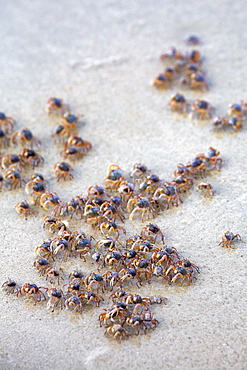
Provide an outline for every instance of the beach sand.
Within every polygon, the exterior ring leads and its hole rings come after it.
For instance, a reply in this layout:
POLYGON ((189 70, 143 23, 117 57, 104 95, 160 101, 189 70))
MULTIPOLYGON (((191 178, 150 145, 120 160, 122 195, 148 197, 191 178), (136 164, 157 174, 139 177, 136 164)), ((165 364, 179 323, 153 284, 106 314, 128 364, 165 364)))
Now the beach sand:
MULTIPOLYGON (((0 338, 0 369, 7 369, 171 369, 247 369, 246 316, 246 188, 247 180, 246 163, 247 125, 239 132, 212 132, 212 122, 191 120, 171 112, 167 104, 171 95, 177 88, 160 92, 150 85, 153 79, 164 68, 158 57, 172 45, 183 51, 190 49, 185 43, 186 37, 192 34, 199 35, 203 43, 197 47, 204 57, 204 66, 210 86, 209 92, 183 91, 188 100, 205 99, 213 105, 218 115, 225 115, 229 104, 246 100, 246 68, 247 56, 246 7, 243 1, 121 1, 102 0, 98 2, 73 0, 69 1, 21 1, 9 0, 1 4, 0 52, 1 110, 17 120, 17 130, 27 126, 42 142, 41 154, 45 160, 44 166, 37 169, 49 180, 49 188, 58 193, 64 203, 84 192, 90 185, 103 184, 107 167, 114 162, 127 172, 131 171, 133 163, 142 162, 161 178, 170 181, 178 163, 187 163, 199 153, 205 153, 210 146, 219 149, 223 162, 222 170, 207 177, 215 190, 215 196, 207 200, 193 188, 178 207, 160 214, 154 221, 164 232, 166 243, 177 248, 181 255, 199 266, 201 271, 197 281, 189 286, 171 286, 160 281, 145 285, 139 292, 143 295, 157 295, 168 298, 166 304, 152 306, 159 324, 156 330, 119 342, 107 338, 96 320, 103 307, 87 310, 81 315, 71 314, 65 311, 51 313, 41 304, 28 303, 23 299, 1 293, 0 338), (83 138, 93 143, 93 148, 85 158, 74 166, 74 180, 69 183, 57 183, 52 170, 53 164, 60 160, 60 149, 53 142, 50 134, 54 127, 53 120, 47 118, 45 107, 47 98, 57 96, 69 104, 74 114, 84 114, 79 132, 83 138), (226 230, 241 234, 242 240, 235 243, 235 250, 217 246, 226 230)), ((34 282, 40 286, 47 286, 45 279, 39 277, 33 266, 33 249, 49 237, 42 227, 45 211, 38 208, 37 217, 30 217, 26 220, 15 213, 14 204, 28 197, 22 190, 0 192, 1 244, 1 259, 0 280, 1 284, 10 277, 20 283, 34 282)), ((127 221, 126 226, 128 235, 139 233, 144 225, 139 221, 127 221)), ((92 265, 74 259, 63 266, 66 272, 78 266, 88 271, 92 265)), ((73 227, 93 233, 83 222, 72 221, 73 227)), ((133 284, 129 290, 136 291, 133 284)))

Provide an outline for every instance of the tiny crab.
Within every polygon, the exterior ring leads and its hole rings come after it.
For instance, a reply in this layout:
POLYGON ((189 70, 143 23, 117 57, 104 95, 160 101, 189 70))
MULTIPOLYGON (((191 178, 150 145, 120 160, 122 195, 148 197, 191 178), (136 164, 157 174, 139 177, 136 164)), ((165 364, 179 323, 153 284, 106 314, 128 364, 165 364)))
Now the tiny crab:
POLYGON ((50 257, 53 258, 53 254, 50 245, 51 247, 51 241, 49 240, 50 241, 45 241, 41 244, 35 248, 34 253, 35 256, 42 258, 42 257, 45 258, 49 259, 50 257))
POLYGON ((74 177, 72 173, 72 168, 68 163, 64 162, 58 162, 54 164, 53 169, 54 172, 56 176, 58 182, 59 181, 62 179, 65 181, 68 180, 72 180, 74 177))
MULTIPOLYGON (((107 289, 109 284, 111 290, 113 290, 113 288, 114 286, 119 285, 120 289, 122 289, 122 282, 118 272, 116 271, 108 271, 101 275, 105 278, 107 289)), ((120 297, 114 296, 114 298, 118 298, 120 297)))
POLYGON ((5 132, 5 133, 9 133, 14 130, 13 129, 16 124, 16 121, 12 118, 13 117, 7 116, 2 112, 0 112, 0 128, 3 128, 5 132))
POLYGON ((191 89, 195 89, 199 90, 206 91, 209 89, 207 81, 205 76, 203 73, 199 72, 200 73, 192 73, 190 77, 190 87, 191 89))
POLYGON ((48 114, 49 115, 54 114, 63 115, 70 112, 68 105, 64 103, 62 99, 54 97, 50 97, 47 102, 46 109, 45 109, 48 114))
POLYGON ((116 239, 108 237, 107 238, 97 241, 96 245, 96 249, 99 245, 100 249, 101 247, 106 248, 106 249, 111 251, 112 250, 116 248, 116 239))
POLYGON ((69 281, 71 281, 73 283, 79 283, 83 282, 84 275, 82 271, 78 269, 74 270, 70 273, 68 277, 69 281))
POLYGON ((227 113, 229 117, 231 117, 242 118, 244 113, 244 112, 243 108, 241 104, 239 104, 233 103, 235 104, 230 104, 228 108, 228 112, 227 113))
POLYGON ((137 312, 139 307, 141 307, 148 306, 149 300, 149 298, 145 298, 140 295, 136 294, 126 293, 124 297, 123 298, 123 302, 127 305, 134 305, 133 313, 135 313, 137 312))
MULTIPOLYGON (((134 241, 131 247, 131 251, 135 250, 136 251, 141 255, 144 255, 144 257, 146 253, 151 252, 158 249, 155 244, 153 244, 142 236, 142 238, 140 235, 140 237, 135 240, 137 241, 134 241)), ((129 256, 128 258, 133 258, 133 256, 129 256)), ((127 253, 126 254, 127 256, 127 253)))
POLYGON ((230 127, 235 131, 237 131, 242 128, 242 120, 240 118, 234 117, 230 117, 228 120, 228 127, 230 127))
POLYGON ((158 188, 154 194, 154 196, 153 198, 158 206, 163 206, 165 203, 167 207, 168 210, 170 206, 177 206, 181 203, 183 203, 182 199, 181 199, 179 194, 176 189, 176 187, 170 184, 166 183, 162 186, 163 187, 158 188))
POLYGON ((87 190, 87 195, 90 197, 92 197, 105 198, 106 194, 105 195, 105 190, 103 186, 95 185, 94 186, 90 186, 87 190))
POLYGON ((123 257, 121 252, 117 251, 111 251, 107 253, 104 259, 104 264, 108 266, 112 266, 115 265, 117 270, 121 265, 122 263, 122 257, 123 257))
POLYGON ((21 156, 21 164, 23 167, 28 166, 30 166, 34 168, 44 163, 44 158, 33 150, 34 149, 29 149, 25 148, 22 153, 21 156))
POLYGON ((143 259, 138 256, 136 258, 132 260, 128 263, 128 267, 134 267, 136 271, 137 276, 136 274, 137 279, 141 286, 142 278, 141 280, 141 275, 145 275, 145 279, 150 283, 151 277, 152 279, 153 274, 151 270, 150 262, 148 258, 143 259))
POLYGON ((182 60, 184 59, 184 55, 174 47, 170 47, 167 52, 162 54, 160 57, 161 60, 169 59, 170 60, 182 60))
POLYGON ((189 117, 193 119, 194 118, 201 120, 211 119, 212 115, 213 106, 208 102, 204 100, 196 99, 192 104, 190 114, 189 112, 189 117))
POLYGON ((186 40, 185 39, 187 45, 197 45, 201 43, 201 41, 199 37, 195 35, 191 35, 187 37, 186 40))
POLYGON ((114 339, 121 339, 121 340, 126 338, 131 334, 120 324, 114 324, 106 329, 105 334, 105 335, 109 335, 113 336, 114 339))
POLYGON ((66 299, 65 304, 67 310, 72 309, 74 310, 74 312, 82 313, 83 309, 83 305, 81 299, 80 300, 79 296, 73 296, 66 299))
POLYGON ((126 291, 124 291, 121 287, 121 289, 114 292, 109 296, 111 297, 113 302, 115 303, 115 301, 121 299, 127 294, 126 291))
POLYGON ((157 213, 154 208, 153 205, 152 198, 148 198, 137 195, 135 198, 132 198, 128 201, 127 206, 127 211, 130 212, 129 219, 133 220, 137 212, 139 212, 142 214, 141 217, 142 222, 144 222, 145 218, 149 219, 150 214, 152 216, 157 213))
POLYGON ((27 147, 29 144, 32 150, 33 146, 40 147, 41 143, 32 133, 29 129, 25 128, 20 131, 21 132, 16 132, 11 135, 10 141, 11 145, 15 145, 16 144, 18 145, 27 147))
POLYGON ((65 222, 62 221, 62 220, 55 217, 47 216, 45 216, 44 219, 43 227, 44 229, 48 229, 51 233, 67 231, 69 230, 65 222))
POLYGON ((70 295, 74 296, 78 296, 83 289, 82 288, 81 281, 75 281, 73 282, 74 281, 70 282, 72 283, 66 284, 62 287, 68 286, 67 291, 67 295, 72 296, 70 295))
POLYGON ((118 208, 119 208, 115 201, 111 199, 110 201, 104 201, 100 207, 100 211, 102 212, 102 218, 105 219, 115 221, 117 217, 123 222, 124 222, 125 218, 118 208))
POLYGON ((229 119, 227 118, 229 117, 224 117, 216 116, 218 117, 214 117, 213 122, 213 127, 215 131, 220 130, 228 126, 229 119))
POLYGON ((30 195, 30 200, 31 204, 35 204, 39 203, 40 199, 42 195, 46 190, 46 188, 44 182, 36 180, 31 180, 27 182, 25 186, 25 192, 30 195))
POLYGON ((193 182, 191 178, 188 178, 184 176, 177 176, 172 182, 176 189, 179 193, 184 192, 185 192, 191 188, 193 184, 193 182))
POLYGON ((143 322, 147 328, 155 328, 159 323, 157 319, 155 319, 154 314, 155 313, 152 313, 148 307, 145 307, 142 311, 140 315, 140 316, 143 321, 143 322))
POLYGON ((69 135, 70 137, 71 133, 75 131, 77 127, 79 116, 80 118, 80 115, 76 115, 69 113, 68 114, 64 114, 63 118, 61 123, 64 125, 69 127, 70 135, 69 135))
POLYGON ((84 140, 80 137, 76 135, 78 134, 74 134, 70 136, 65 144, 65 148, 70 147, 78 147, 83 154, 86 155, 91 148, 92 150, 92 146, 91 142, 84 140))
POLYGON ((43 257, 41 258, 40 258, 34 262, 34 266, 38 271, 40 275, 41 276, 42 276, 46 275, 47 271, 50 266, 48 259, 47 259, 43 257))
POLYGON ((203 193, 205 197, 209 196, 213 196, 214 195, 214 191, 211 184, 207 181, 206 180, 201 182, 200 182, 197 187, 199 191, 203 192, 203 193))
POLYGON ((98 273, 93 272, 91 273, 85 277, 84 283, 87 288, 87 289, 91 290, 96 288, 97 291, 101 286, 102 292, 104 292, 104 289, 105 281, 102 275, 98 273))
POLYGON ((234 239, 241 240, 241 238, 239 234, 235 234, 229 231, 227 231, 222 238, 222 240, 219 244, 219 246, 221 246, 229 248, 233 247, 233 246, 232 242, 233 244, 234 239))
POLYGON ((129 183, 126 181, 124 181, 120 183, 118 188, 117 190, 119 193, 122 199, 123 200, 128 201, 130 197, 131 197, 135 190, 134 184, 133 183, 129 183))
POLYGON ((22 187, 23 186, 25 182, 21 175, 20 171, 14 168, 10 168, 5 171, 4 172, 4 177, 6 185, 7 188, 8 186, 10 190, 15 189, 18 187, 22 187))
POLYGON ((48 211, 52 209, 53 210, 53 214, 56 214, 60 208, 62 203, 57 193, 48 192, 44 192, 40 198, 40 204, 44 209, 48 211))
POLYGON ((176 72, 174 67, 171 65, 167 67, 166 67, 163 73, 168 79, 169 81, 173 81, 174 80, 176 76, 176 72))
POLYGON ((140 278, 138 277, 136 269, 132 268, 126 268, 128 269, 123 269, 119 272, 120 276, 122 273, 123 275, 121 278, 122 281, 125 281, 127 278, 134 279, 136 278, 137 279, 136 284, 138 288, 140 287, 139 283, 141 283, 140 278))
POLYGON ((17 283, 13 280, 9 279, 3 283, 2 286, 1 285, 3 291, 7 294, 13 294, 17 293, 18 289, 19 289, 17 283))
POLYGON ((174 171, 174 175, 175 177, 179 176, 183 176, 189 178, 190 178, 191 174, 190 169, 189 167, 180 163, 177 165, 177 169, 174 171))
POLYGON ((153 86, 157 88, 167 89, 171 87, 171 84, 169 78, 164 74, 166 73, 162 73, 160 74, 153 80, 152 85, 153 86))
POLYGON ((196 157, 199 158, 205 161, 207 169, 209 170, 216 169, 220 170, 220 169, 222 165, 222 158, 219 157, 220 153, 219 151, 212 147, 210 147, 204 156, 204 154, 200 154, 196 157))
POLYGON ((27 217, 34 214, 33 210, 30 207, 29 203, 25 200, 21 201, 23 202, 19 202, 14 206, 16 207, 14 207, 17 213, 19 214, 23 214, 27 220, 27 217))
POLYGON ((146 165, 140 163, 136 163, 135 165, 134 163, 133 169, 130 175, 131 178, 134 178, 134 180, 140 180, 145 179, 148 173, 148 169, 146 165))
POLYGON ((67 261, 68 258, 71 254, 71 246, 69 242, 64 238, 63 239, 63 235, 61 236, 59 236, 53 239, 51 243, 51 248, 52 250, 54 255, 56 255, 61 252, 62 252, 63 256, 62 261, 67 261))
POLYGON ((191 64, 187 64, 183 67, 185 67, 182 72, 184 76, 188 77, 190 80, 191 75, 194 74, 199 73, 200 71, 198 64, 194 63, 189 63, 191 64))
POLYGON ((46 300, 46 296, 44 292, 41 290, 45 290, 46 293, 48 289, 49 288, 39 287, 35 284, 31 284, 27 283, 27 284, 22 285, 19 289, 16 296, 23 295, 26 297, 32 297, 34 300, 34 304, 35 306, 37 302, 44 301, 46 300))
POLYGON ((139 331, 146 331, 148 327, 145 324, 143 320, 140 316, 135 314, 136 313, 132 313, 132 315, 126 318, 126 324, 130 326, 132 330, 132 334, 133 332, 136 336, 137 335, 141 332, 139 331))
POLYGON ((107 221, 100 224, 100 229, 101 233, 107 236, 108 236, 108 233, 117 235, 116 236, 116 239, 118 239, 120 235, 120 231, 123 231, 124 234, 126 234, 126 231, 122 226, 118 225, 113 221, 107 221))
POLYGON ((193 176, 193 177, 197 178, 197 176, 199 173, 201 177, 204 177, 205 172, 207 168, 205 163, 203 161, 200 156, 199 157, 195 157, 188 165, 188 166, 190 169, 190 171, 193 176))
POLYGON ((65 143, 67 139, 70 135, 71 134, 70 127, 67 125, 62 125, 60 124, 56 126, 52 133, 52 137, 53 137, 55 143, 62 144, 60 143, 65 143))
POLYGON ((145 239, 153 243, 156 243, 157 239, 159 239, 159 237, 164 245, 164 236, 161 230, 156 224, 152 224, 150 223, 143 228, 140 235, 145 239))
POLYGON ((84 216, 86 216, 87 222, 89 224, 93 226, 99 226, 102 220, 102 212, 101 212, 99 207, 89 204, 87 204, 84 209, 84 216))
POLYGON ((84 290, 79 296, 80 299, 86 301, 86 304, 90 304, 92 303, 96 305, 97 307, 99 306, 101 301, 104 301, 104 299, 103 297, 96 294, 92 291, 84 290))
POLYGON ((199 63, 200 65, 201 59, 201 53, 197 50, 194 49, 194 50, 189 51, 186 55, 186 57, 189 63, 199 63))
POLYGON ((137 254, 137 252, 133 249, 129 250, 129 249, 125 250, 124 251, 122 254, 124 261, 125 266, 129 265, 131 261, 132 260, 136 258, 137 254))
POLYGON ((75 255, 79 255, 79 257, 85 261, 86 261, 85 255, 90 254, 91 248, 92 246, 91 239, 86 238, 85 233, 84 235, 80 234, 79 236, 78 234, 72 244, 72 250, 77 254, 75 255))
POLYGON ((50 288, 47 293, 49 298, 47 304, 47 309, 50 310, 50 308, 53 313, 56 308, 60 308, 62 310, 64 307, 65 306, 64 299, 63 291, 60 289, 54 288, 50 288))
POLYGON ((105 181, 105 188, 109 189, 110 190, 116 190, 120 185, 122 181, 125 181, 125 178, 123 172, 119 166, 114 164, 111 164, 107 169, 107 175, 105 181))
POLYGON ((126 304, 123 302, 117 302, 113 304, 112 307, 104 309, 106 312, 100 314, 99 316, 100 326, 102 326, 102 321, 104 324, 105 325, 109 325, 109 322, 124 322, 125 320, 125 314, 128 313, 128 309, 126 304))
POLYGON ((189 108, 189 104, 187 100, 185 99, 184 95, 180 94, 181 93, 177 93, 171 97, 168 104, 169 104, 170 108, 174 111, 180 113, 185 113, 187 112, 189 108))
POLYGON ((159 186, 160 186, 161 182, 160 178, 156 175, 152 174, 154 175, 147 176, 147 177, 144 182, 140 183, 139 188, 139 189, 141 192, 145 192, 145 194, 149 194, 153 195, 153 194, 159 186))
POLYGON ((21 157, 20 155, 12 154, 7 154, 2 157, 1 162, 2 168, 6 170, 7 169, 11 166, 11 168, 13 168, 12 166, 16 166, 14 167, 19 168, 19 164, 21 159, 21 157))
POLYGON ((70 146, 66 148, 61 152, 61 156, 65 159, 72 161, 80 160, 85 154, 81 149, 81 148, 73 146, 70 146))
POLYGON ((71 218, 75 215, 79 215, 81 219, 82 218, 84 210, 84 208, 82 202, 81 203, 77 196, 76 198, 72 198, 69 202, 64 205, 61 210, 61 215, 64 216, 68 216, 71 218))
POLYGON ((63 272, 62 268, 61 267, 58 269, 54 267, 48 267, 46 271, 46 280, 47 280, 52 284, 54 284, 55 279, 56 280, 58 285, 60 284, 60 280, 64 280, 62 276, 61 277, 61 272, 63 272))
POLYGON ((166 267, 170 265, 175 263, 178 259, 179 258, 177 250, 173 247, 166 246, 164 250, 160 249, 156 251, 154 251, 151 257, 151 263, 159 264, 160 265, 164 262, 166 267))

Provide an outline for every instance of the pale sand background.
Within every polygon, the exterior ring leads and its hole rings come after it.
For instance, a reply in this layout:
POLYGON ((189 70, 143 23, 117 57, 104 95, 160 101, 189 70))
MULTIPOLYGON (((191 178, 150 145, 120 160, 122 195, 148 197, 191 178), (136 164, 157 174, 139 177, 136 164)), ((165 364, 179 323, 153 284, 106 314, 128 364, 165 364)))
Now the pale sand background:
MULTIPOLYGON (((246 344, 246 185, 247 181, 246 162, 247 126, 239 133, 213 134, 209 123, 201 123, 179 118, 170 112, 166 104, 172 92, 158 93, 149 83, 163 68, 158 59, 159 55, 172 45, 186 51, 184 39, 194 33, 201 36, 203 43, 200 49, 205 58, 204 65, 210 81, 210 90, 207 94, 185 93, 190 101, 201 96, 213 103, 219 114, 225 114, 228 104, 246 100, 247 54, 246 2, 242 1, 109 1, 22 1, 1 1, 0 10, 0 62, 1 110, 17 119, 18 129, 27 126, 43 141, 42 153, 47 163, 39 170, 50 179, 49 187, 60 194, 63 202, 82 192, 90 185, 103 182, 107 166, 111 163, 117 163, 128 172, 134 163, 141 161, 161 177, 170 180, 178 162, 185 163, 211 146, 220 150, 224 163, 221 173, 214 174, 210 180, 217 194, 210 202, 193 191, 181 206, 158 217, 155 222, 163 229, 167 242, 202 268, 199 280, 189 288, 169 287, 165 284, 158 283, 141 290, 142 294, 158 294, 168 298, 168 304, 154 307, 160 326, 150 334, 118 343, 107 340, 97 322, 98 309, 87 312, 80 317, 63 312, 52 314, 41 305, 36 307, 14 297, 8 297, 1 292, 0 339, 0 369, 139 369, 247 369, 246 344), (95 145, 93 150, 80 164, 75 165, 75 180, 69 184, 57 184, 52 173, 52 166, 60 157, 58 148, 53 145, 50 136, 52 126, 48 121, 43 108, 49 96, 59 96, 69 103, 74 113, 85 113, 85 124, 80 129, 80 134, 95 145), (234 251, 218 247, 221 237, 228 229, 243 236, 234 251)), ((48 236, 42 230, 42 219, 31 218, 26 221, 17 216, 12 206, 25 197, 23 191, 1 192, 1 261, 0 282, 7 280, 8 276, 21 283, 32 282, 46 284, 33 269, 33 249, 48 236)), ((129 234, 141 231, 141 222, 127 224, 129 234)))

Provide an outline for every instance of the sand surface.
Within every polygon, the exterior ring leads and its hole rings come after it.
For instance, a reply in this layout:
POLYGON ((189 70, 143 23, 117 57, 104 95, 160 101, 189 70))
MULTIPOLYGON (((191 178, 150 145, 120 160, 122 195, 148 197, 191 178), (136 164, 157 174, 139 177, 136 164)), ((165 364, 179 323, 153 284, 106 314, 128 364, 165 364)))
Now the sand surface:
MULTIPOLYGON (((149 83, 163 68, 158 56, 172 46, 186 51, 185 38, 191 34, 198 34, 204 42, 199 48, 204 57, 204 65, 210 84, 209 93, 185 91, 187 99, 203 98, 212 103, 219 115, 225 114, 229 104, 246 100, 247 58, 246 4, 242 1, 169 1, 78 1, 21 1, 1 1, 0 54, 1 111, 17 119, 17 130, 27 126, 42 142, 42 152, 46 164, 39 169, 49 180, 49 188, 58 193, 64 202, 84 192, 89 185, 103 184, 108 164, 115 163, 128 172, 136 162, 143 162, 163 179, 171 180, 177 163, 185 163, 212 146, 220 150, 223 163, 221 172, 214 172, 209 179, 217 194, 211 199, 205 199, 195 189, 190 192, 182 205, 158 216, 155 221, 163 231, 167 242, 200 267, 201 271, 198 281, 188 287, 170 286, 160 281, 144 286, 140 292, 144 295, 159 295, 167 298, 167 303, 153 308, 160 323, 156 330, 118 343, 105 337, 97 321, 101 309, 92 309, 80 315, 71 315, 64 311, 52 313, 47 311, 44 305, 33 306, 22 299, 0 293, 0 369, 7 369, 179 369, 247 369, 246 316, 246 186, 247 182, 246 161, 247 130, 245 125, 242 131, 214 133, 210 122, 193 121, 170 112, 167 102, 173 90, 159 93, 149 83), (79 131, 83 138, 93 143, 93 150, 83 160, 75 165, 75 179, 70 183, 57 183, 52 170, 52 165, 60 159, 60 149, 53 142, 50 135, 53 125, 44 110, 47 99, 52 96, 62 97, 76 114, 85 114, 79 131), (235 244, 237 249, 227 249, 217 246, 226 230, 241 234, 243 240, 235 244)), ((20 283, 34 282, 41 286, 46 284, 45 279, 39 278, 33 266, 33 249, 50 236, 41 229, 45 212, 39 209, 38 217, 30 217, 27 221, 16 214, 13 206, 26 197, 23 190, 0 193, 1 245, 0 280, 1 284, 10 277, 20 283)), ((128 235, 139 233, 144 224, 137 221, 125 223, 128 235)), ((78 266, 87 271, 91 268, 89 263, 82 264, 78 259, 64 266, 66 272, 78 266)), ((85 224, 74 221, 73 227, 84 231, 85 224)))

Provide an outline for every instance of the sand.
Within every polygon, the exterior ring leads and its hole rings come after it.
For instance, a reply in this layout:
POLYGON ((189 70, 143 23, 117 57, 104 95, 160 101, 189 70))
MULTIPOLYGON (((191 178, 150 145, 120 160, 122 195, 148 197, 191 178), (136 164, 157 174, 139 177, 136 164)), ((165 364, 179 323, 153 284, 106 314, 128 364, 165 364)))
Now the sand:
MULTIPOLYGON (((229 104, 246 100, 246 7, 243 1, 123 1, 19 1, 9 0, 1 4, 0 48, 1 52, 1 110, 17 120, 17 130, 27 126, 42 142, 42 154, 46 163, 40 170, 49 180, 49 188, 58 193, 64 202, 85 191, 89 185, 103 184, 108 164, 115 163, 128 172, 136 162, 144 163, 163 179, 171 180, 177 164, 187 162, 212 146, 219 150, 223 159, 222 170, 208 178, 215 190, 215 197, 206 200, 194 188, 179 207, 163 213, 154 220, 164 232, 166 243, 177 248, 181 254, 200 267, 201 273, 197 281, 188 287, 170 286, 160 281, 143 286, 142 295, 159 295, 167 298, 167 303, 153 308, 160 323, 156 330, 146 335, 140 335, 119 343, 105 337, 97 321, 101 309, 94 309, 77 316, 63 312, 47 312, 45 305, 34 305, 16 297, 7 296, 1 291, 0 340, 0 369, 7 369, 158 369, 180 368, 201 369, 247 369, 246 316, 246 153, 247 133, 246 124, 241 132, 214 133, 210 121, 199 122, 171 113, 167 104, 170 96, 177 88, 159 93, 149 84, 163 68, 158 56, 172 46, 186 51, 185 38, 191 34, 199 35, 203 43, 198 47, 204 57, 204 65, 210 85, 209 93, 185 91, 187 99, 204 98, 213 104, 218 115, 225 114, 229 104), (75 180, 70 183, 57 183, 52 172, 52 165, 59 160, 60 149, 53 143, 50 134, 54 125, 47 117, 44 109, 47 99, 52 96, 60 97, 70 105, 73 112, 85 115, 79 131, 83 138, 93 143, 93 149, 84 160, 75 165, 75 180), (217 246, 227 229, 242 236, 235 249, 228 249, 217 246)), ((45 280, 38 277, 33 265, 33 249, 49 236, 41 229, 45 212, 39 209, 38 217, 31 217, 26 220, 16 214, 13 205, 27 197, 23 191, 0 192, 1 244, 1 259, 0 280, 1 284, 10 277, 20 283, 33 282, 45 286, 45 280)), ((143 225, 140 221, 126 223, 128 235, 139 233, 143 225)), ((67 272, 79 265, 86 270, 91 267, 76 260, 65 266, 67 272)), ((85 224, 77 222, 74 226, 84 230, 85 224)))

